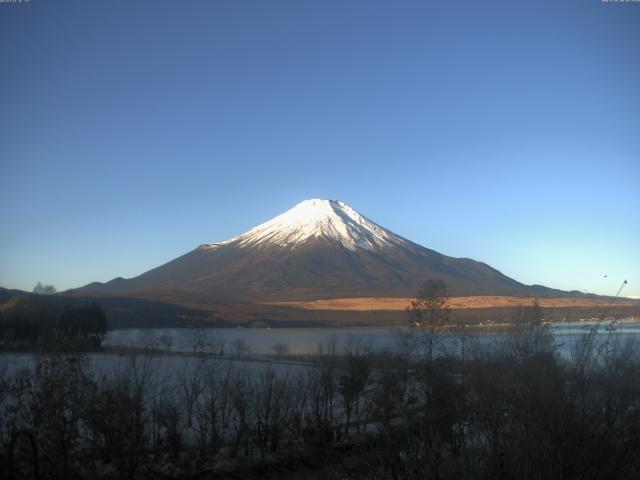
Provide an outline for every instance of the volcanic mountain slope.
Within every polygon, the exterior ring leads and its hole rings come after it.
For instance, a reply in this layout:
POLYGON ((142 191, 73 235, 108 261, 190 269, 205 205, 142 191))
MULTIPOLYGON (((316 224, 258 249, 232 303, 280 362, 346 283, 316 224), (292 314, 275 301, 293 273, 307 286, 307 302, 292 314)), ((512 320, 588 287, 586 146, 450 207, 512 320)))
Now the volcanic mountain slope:
POLYGON ((355 297, 412 297, 423 280, 437 278, 445 280, 452 295, 510 295, 541 296, 567 293, 536 286, 526 286, 504 275, 486 264, 469 259, 449 257, 411 242, 374 223, 344 203, 332 200, 311 199, 300 203, 288 211, 250 230, 244 234, 221 243, 205 244, 180 257, 131 279, 118 278, 106 283, 92 283, 75 292, 81 294, 140 296, 170 298, 179 303, 197 303, 206 299, 210 301, 236 299, 253 302, 304 300, 355 297))

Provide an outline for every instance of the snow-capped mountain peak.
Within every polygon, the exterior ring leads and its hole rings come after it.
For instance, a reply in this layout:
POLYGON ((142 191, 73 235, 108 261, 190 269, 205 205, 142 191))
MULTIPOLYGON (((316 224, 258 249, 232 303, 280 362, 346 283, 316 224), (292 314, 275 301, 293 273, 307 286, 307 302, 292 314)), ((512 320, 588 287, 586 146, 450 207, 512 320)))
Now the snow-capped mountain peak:
POLYGON ((364 217, 348 205, 337 200, 309 199, 298 204, 289 210, 271 220, 257 226, 247 232, 224 243, 235 243, 245 246, 257 247, 276 246, 293 248, 311 239, 321 238, 338 242, 348 249, 354 250, 358 248, 373 250, 387 246, 402 244, 406 244, 405 240, 364 217))
MULTIPOLYGON (((91 285, 82 290, 89 294, 139 295, 164 301, 169 298, 188 306, 215 305, 215 311, 226 310, 238 302, 238 318, 268 318, 277 311, 267 309, 262 302, 327 299, 351 297, 411 297, 425 279, 437 278, 445 281, 454 295, 540 295, 540 287, 526 287, 487 265, 470 259, 448 257, 404 239, 366 218, 349 206, 339 201, 313 199, 301 202, 293 208, 241 235, 221 243, 203 245, 181 256, 131 279, 118 279, 105 284, 91 285), (250 310, 252 302, 261 306, 256 310, 250 310)), ((300 314, 296 311, 282 314, 289 321, 300 314)))

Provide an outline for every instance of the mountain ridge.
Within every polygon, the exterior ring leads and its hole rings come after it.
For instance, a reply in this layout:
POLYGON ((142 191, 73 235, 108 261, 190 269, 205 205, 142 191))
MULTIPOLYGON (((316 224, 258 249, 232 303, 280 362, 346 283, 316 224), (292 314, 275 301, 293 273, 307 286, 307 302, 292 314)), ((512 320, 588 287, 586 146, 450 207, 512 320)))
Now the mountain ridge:
POLYGON ((95 282, 78 289, 77 293, 133 295, 137 292, 155 290, 192 292, 219 300, 234 299, 258 302, 382 296, 411 297, 423 281, 430 278, 440 278, 447 282, 451 295, 565 295, 569 293, 541 286, 527 286, 505 275, 485 263, 466 258, 450 257, 412 242, 375 223, 345 203, 335 200, 311 199, 299 203, 291 209, 227 241, 201 245, 179 257, 130 279, 116 278, 103 284, 95 282))

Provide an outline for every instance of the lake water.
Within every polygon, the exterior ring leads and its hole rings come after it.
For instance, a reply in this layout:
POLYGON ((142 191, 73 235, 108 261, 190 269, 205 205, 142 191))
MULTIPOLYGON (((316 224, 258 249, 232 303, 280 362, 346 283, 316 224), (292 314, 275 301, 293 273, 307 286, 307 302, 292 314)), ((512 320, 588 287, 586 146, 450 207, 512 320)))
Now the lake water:
MULTIPOLYGON (((94 352, 87 354, 88 370, 96 380, 102 376, 111 377, 120 373, 135 371, 137 375, 141 377, 148 375, 152 383, 173 384, 182 376, 187 377, 197 370, 202 369, 208 370, 214 368, 219 372, 243 372, 253 376, 257 376, 268 370, 273 370, 277 374, 282 376, 295 377, 304 373, 309 368, 308 364, 288 361, 275 361, 275 359, 256 356, 247 356, 240 358, 232 356, 223 358, 217 357, 182 355, 135 355, 94 352)), ((31 369, 35 366, 37 355, 32 353, 20 352, 0 352, 0 378, 4 376, 9 377, 26 369, 31 369)))
MULTIPOLYGON (((247 345, 252 355, 274 355, 273 347, 278 344, 286 346, 289 354, 314 354, 320 349, 326 350, 329 345, 335 345, 338 353, 350 348, 368 348, 374 350, 394 350, 402 340, 404 330, 384 328, 290 328, 256 329, 235 328, 192 330, 194 329, 167 328, 169 329, 125 329, 109 331, 104 342, 108 346, 128 346, 143 347, 152 343, 162 349, 159 339, 169 337, 171 343, 170 350, 178 352, 192 352, 194 335, 199 336, 205 345, 204 350, 217 353, 221 351, 227 355, 235 353, 234 346, 240 341, 247 345)), ((550 328, 558 346, 562 349, 569 349, 585 334, 598 326, 598 341, 603 341, 609 336, 609 323, 605 322, 599 325, 593 322, 553 323, 550 328)), ((482 345, 487 345, 508 338, 509 334, 498 334, 487 329, 487 333, 477 333, 465 334, 466 342, 482 345)), ((640 332, 640 325, 630 320, 618 320, 613 326, 615 334, 625 338, 635 338, 640 332)), ((443 343, 447 349, 455 349, 461 342, 461 335, 443 334, 443 343)))
MULTIPOLYGON (((146 356, 111 353, 92 353, 88 355, 90 371, 98 377, 129 369, 133 364, 138 372, 150 371, 155 384, 175 384, 181 375, 187 375, 195 369, 214 366, 222 372, 232 368, 234 372, 246 372, 250 375, 259 375, 267 369, 273 368, 278 375, 294 376, 303 375, 310 365, 302 361, 275 361, 273 346, 277 344, 287 345, 289 354, 313 354, 334 344, 337 353, 343 353, 346 349, 395 350, 406 337, 402 331, 385 328, 338 328, 258 329, 228 328, 224 329, 126 329, 109 331, 104 342, 106 346, 143 347, 153 345, 161 351, 167 347, 158 341, 163 336, 171 338, 170 352, 192 353, 194 335, 205 342, 201 350, 214 355, 197 356, 185 355, 156 355, 146 356), (245 351, 240 356, 234 350, 233 346, 239 340, 249 346, 251 352, 245 351), (218 355, 222 349, 224 356, 218 355)), ((597 326, 599 331, 594 340, 597 348, 613 337, 607 323, 599 325, 589 322, 555 324, 550 327, 556 344, 561 355, 568 359, 585 334, 597 326)), ((464 345, 466 352, 508 344, 513 335, 488 332, 463 335, 442 334, 439 350, 460 356, 464 345)), ((0 352, 0 376, 34 366, 35 357, 30 353, 0 352)), ((630 340, 640 342, 640 324, 630 321, 621 321, 614 325, 613 336, 623 344, 630 340)))

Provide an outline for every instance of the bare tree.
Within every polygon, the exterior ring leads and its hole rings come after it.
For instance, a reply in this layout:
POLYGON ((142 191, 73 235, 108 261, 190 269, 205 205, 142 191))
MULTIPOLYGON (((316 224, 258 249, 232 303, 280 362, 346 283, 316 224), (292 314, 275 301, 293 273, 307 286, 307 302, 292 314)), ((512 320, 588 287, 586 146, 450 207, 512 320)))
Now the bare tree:
MULTIPOLYGON (((352 415, 353 413, 358 420, 359 414, 360 402, 361 396, 365 389, 369 381, 370 371, 371 370, 368 359, 364 356, 349 354, 345 360, 345 365, 341 370, 338 380, 338 389, 342 399, 342 403, 346 418, 345 432, 348 433, 351 425, 352 415)), ((356 422, 356 430, 359 431, 359 422, 356 422)))
POLYGON ((200 363, 194 367, 187 362, 185 362, 182 370, 177 374, 178 385, 181 395, 180 400, 186 411, 186 419, 187 427, 191 428, 193 425, 193 418, 195 409, 199 398, 205 390, 205 385, 203 379, 203 371, 204 365, 200 363))
POLYGON ((289 352, 289 347, 287 344, 281 343, 277 343, 273 345, 271 349, 273 350, 276 355, 276 360, 280 360, 280 357, 285 354, 289 352))
POLYGON ((203 353, 209 342, 209 336, 207 330, 200 328, 196 328, 190 330, 188 334, 188 342, 192 350, 193 354, 203 353))
POLYGON ((237 338, 232 342, 232 346, 233 350, 236 354, 239 357, 246 353, 249 353, 251 349, 250 348, 249 344, 242 338, 237 338))
POLYGON ((219 368, 217 362, 211 362, 206 368, 203 375, 204 387, 202 394, 202 401, 198 402, 196 406, 198 416, 199 442, 201 451, 206 455, 212 453, 216 454, 223 445, 225 434, 230 429, 230 422, 233 409, 231 402, 231 398, 233 382, 237 373, 234 368, 233 362, 226 362, 225 369, 219 368))
POLYGON ((273 368, 268 368, 259 376, 254 395, 252 405, 255 418, 255 424, 256 442, 259 448, 261 457, 264 457, 265 451, 268 446, 273 453, 277 450, 287 422, 291 404, 289 392, 289 383, 287 377, 279 378, 273 368))
POLYGON ((396 369, 382 369, 377 376, 375 384, 374 402, 377 413, 382 423, 385 427, 389 426, 395 412, 402 406, 407 384, 406 380, 396 369))
POLYGON ((88 375, 88 358, 81 354, 70 354, 46 353, 37 355, 33 380, 34 386, 31 397, 30 404, 33 426, 37 425, 37 444, 48 460, 44 465, 51 477, 64 478, 70 473, 74 459, 81 448, 81 434, 82 414, 87 404, 87 392, 90 382, 88 375))
POLYGON ((160 335, 159 340, 165 349, 167 353, 169 353, 173 344, 173 338, 170 334, 166 333, 164 333, 160 335))
POLYGON ((151 331, 146 329, 141 331, 138 335, 138 342, 147 352, 151 353, 155 353, 159 351, 161 341, 158 335, 151 331))
POLYGON ((230 399, 233 411, 234 437, 230 453, 232 457, 235 457, 242 447, 245 456, 249 456, 251 426, 253 422, 253 415, 251 399, 255 398, 255 393, 253 385, 246 370, 242 370, 235 377, 230 387, 230 399))
POLYGON ((102 376, 93 390, 93 394, 87 410, 85 422, 96 459, 111 461, 117 478, 136 478, 136 473, 145 463, 146 433, 150 425, 150 413, 146 399, 151 384, 152 368, 149 357, 138 357, 132 354, 109 375, 102 376))
POLYGON ((426 358, 430 363, 433 359, 433 353, 439 342, 442 328, 448 324, 449 320, 449 309, 447 305, 449 297, 446 285, 443 280, 436 280, 430 279, 423 284, 416 297, 411 303, 407 310, 410 327, 419 334, 419 339, 422 345, 426 358))
POLYGON ((551 352, 553 348, 553 338, 549 326, 545 323, 543 312, 537 299, 534 300, 531 306, 519 306, 513 313, 513 321, 515 325, 515 330, 518 335, 511 337, 516 353, 521 357, 527 357, 531 355, 551 352))
POLYGON ((224 355, 224 350, 227 344, 227 339, 221 329, 213 329, 208 336, 208 346, 211 350, 214 355, 224 355))
POLYGON ((57 290, 53 285, 49 284, 44 284, 40 282, 39 282, 34 286, 33 291, 33 293, 47 295, 51 295, 57 293, 57 290))

